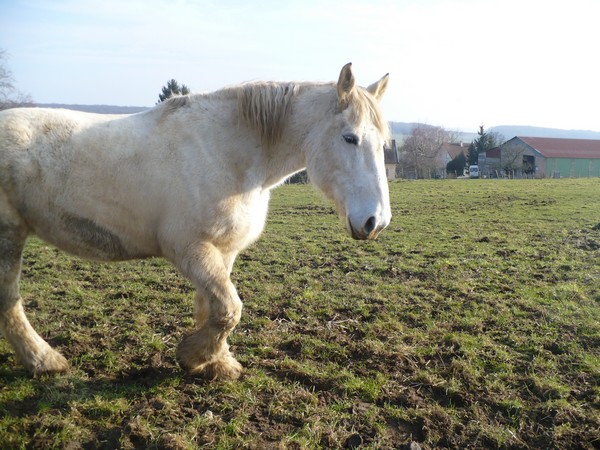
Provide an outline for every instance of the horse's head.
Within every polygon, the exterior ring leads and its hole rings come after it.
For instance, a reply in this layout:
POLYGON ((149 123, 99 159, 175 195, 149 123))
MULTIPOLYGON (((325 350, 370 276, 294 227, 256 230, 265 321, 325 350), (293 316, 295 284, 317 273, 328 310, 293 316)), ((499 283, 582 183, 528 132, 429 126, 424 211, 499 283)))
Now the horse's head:
POLYGON ((389 137, 388 124, 384 119, 379 106, 379 101, 386 88, 388 79, 388 74, 366 89, 356 86, 350 63, 342 68, 337 85, 336 104, 332 110, 333 117, 332 121, 323 120, 323 128, 314 138, 308 158, 307 167, 310 178, 325 194, 335 202, 338 212, 346 224, 348 231, 354 239, 374 239, 388 225, 391 218, 388 187, 384 161, 384 144, 389 137))

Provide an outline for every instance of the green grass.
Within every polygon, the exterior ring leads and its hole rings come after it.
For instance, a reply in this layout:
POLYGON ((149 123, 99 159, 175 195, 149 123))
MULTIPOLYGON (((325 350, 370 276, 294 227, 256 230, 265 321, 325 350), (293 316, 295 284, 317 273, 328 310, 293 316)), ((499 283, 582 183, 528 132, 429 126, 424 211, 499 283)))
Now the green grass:
POLYGON ((69 359, 73 368, 67 375, 30 379, 19 365, 5 340, 0 340, 0 448, 220 448, 398 448, 416 441, 424 448, 599 448, 600 439, 600 180, 466 180, 391 183, 393 221, 377 242, 356 242, 347 237, 332 207, 309 186, 284 186, 274 192, 269 219, 262 239, 239 256, 232 276, 245 306, 241 322, 231 338, 232 349, 247 370, 238 382, 209 382, 181 373, 175 362, 175 349, 183 333, 192 326, 193 286, 164 261, 156 259, 120 264, 95 264, 72 258, 33 238, 26 249, 21 287, 29 317, 36 329, 69 359))

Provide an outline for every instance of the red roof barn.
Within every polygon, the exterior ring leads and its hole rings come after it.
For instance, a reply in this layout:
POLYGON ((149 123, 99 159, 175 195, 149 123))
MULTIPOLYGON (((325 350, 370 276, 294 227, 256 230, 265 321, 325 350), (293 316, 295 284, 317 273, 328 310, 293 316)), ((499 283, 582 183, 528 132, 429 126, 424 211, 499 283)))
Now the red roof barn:
POLYGON ((600 140, 527 137, 521 137, 517 136, 504 143, 496 149, 492 149, 495 153, 490 160, 490 164, 498 167, 486 167, 490 171, 513 172, 516 176, 527 175, 542 177, 600 177, 600 140))

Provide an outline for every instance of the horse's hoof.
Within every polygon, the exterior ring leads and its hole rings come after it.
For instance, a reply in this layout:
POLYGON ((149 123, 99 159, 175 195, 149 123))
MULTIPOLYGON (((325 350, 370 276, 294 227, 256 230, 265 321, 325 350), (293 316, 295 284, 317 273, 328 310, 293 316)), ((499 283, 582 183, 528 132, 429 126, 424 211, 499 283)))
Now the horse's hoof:
POLYGON ((224 358, 207 364, 202 373, 204 377, 210 380, 236 380, 242 375, 243 368, 239 362, 231 355, 228 355, 224 358))
POLYGON ((180 363, 183 369, 187 370, 191 374, 197 374, 208 380, 234 380, 238 379, 243 371, 243 368, 239 362, 232 356, 229 354, 219 359, 208 363, 204 363, 192 368, 193 367, 186 366, 180 363))
POLYGON ((35 360, 25 365, 27 370, 31 373, 34 378, 44 374, 62 373, 69 371, 69 364, 66 358, 58 352, 50 348, 39 360, 35 360))

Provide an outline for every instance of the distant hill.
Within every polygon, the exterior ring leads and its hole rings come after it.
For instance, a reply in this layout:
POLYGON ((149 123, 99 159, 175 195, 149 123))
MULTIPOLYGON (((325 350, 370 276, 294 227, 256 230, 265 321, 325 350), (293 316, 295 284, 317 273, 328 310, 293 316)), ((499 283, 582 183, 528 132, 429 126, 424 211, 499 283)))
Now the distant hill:
POLYGON ((414 122, 409 123, 405 122, 390 122, 390 127, 392 134, 396 135, 409 135, 416 126, 421 124, 414 122))
MULTIPOLYGON (((389 122, 392 135, 394 139, 396 139, 398 145, 401 145, 405 138, 410 135, 412 131, 416 126, 421 125, 429 125, 425 124, 416 122, 389 122)), ((478 136, 476 132, 463 132, 457 131, 459 139, 463 142, 469 143, 478 136)), ((453 129, 448 131, 454 131, 453 129)))
POLYGON ((504 125, 490 128, 490 130, 502 134, 506 139, 510 139, 516 136, 537 137, 557 138, 576 139, 585 139, 600 140, 600 132, 585 130, 566 130, 562 129, 527 126, 516 126, 504 125))
POLYGON ((50 104, 36 104, 36 106, 46 108, 57 108, 67 109, 100 114, 131 114, 141 112, 150 109, 149 107, 124 106, 102 105, 86 105, 62 104, 48 103, 50 104))

